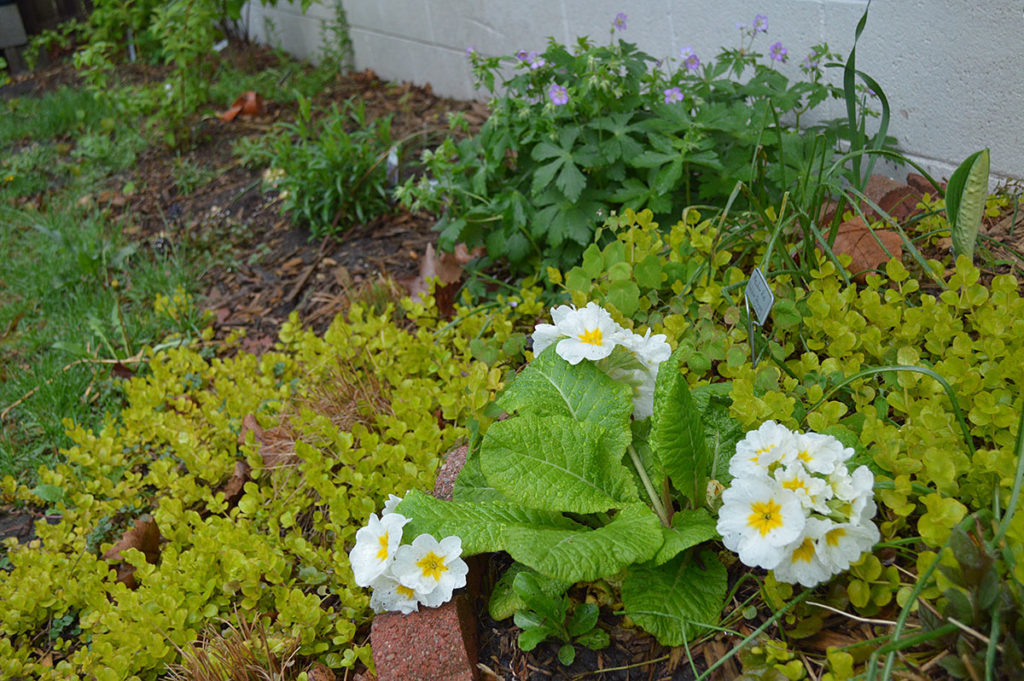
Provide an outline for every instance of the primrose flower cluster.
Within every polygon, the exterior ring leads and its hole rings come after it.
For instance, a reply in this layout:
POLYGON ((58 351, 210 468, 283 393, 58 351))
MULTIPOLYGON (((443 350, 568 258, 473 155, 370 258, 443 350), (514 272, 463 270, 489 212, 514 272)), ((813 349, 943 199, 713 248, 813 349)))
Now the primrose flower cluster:
POLYGON ((534 354, 538 355, 554 343, 557 354, 571 364, 576 365, 584 359, 600 363, 597 365, 614 379, 631 386, 633 390, 634 418, 642 419, 652 415, 654 389, 659 365, 671 356, 671 349, 664 334, 652 335, 649 329, 644 337, 622 327, 613 320, 609 312, 592 301, 581 309, 565 305, 551 309, 553 324, 538 324, 532 336, 534 354), (616 362, 612 357, 613 352, 620 347, 632 355, 632 362, 616 362))
POLYGON ((348 555, 357 586, 373 588, 370 604, 375 612, 399 611, 406 615, 417 610, 420 604, 430 607, 437 607, 450 600, 454 590, 465 585, 468 566, 460 557, 462 548, 461 539, 455 535, 438 541, 427 533, 414 538, 411 545, 402 545, 403 526, 410 520, 392 510, 402 498, 390 494, 380 517, 371 514, 367 525, 356 532, 356 544, 348 555))
POLYGON ((845 463, 854 452, 830 435, 793 432, 776 422, 767 421, 739 442, 729 465, 729 472, 734 478, 729 488, 724 490, 717 528, 726 547, 737 553, 744 564, 772 570, 779 581, 812 587, 845 570, 879 540, 879 531, 872 519, 877 511, 873 496, 874 476, 866 466, 860 466, 850 474, 845 463))

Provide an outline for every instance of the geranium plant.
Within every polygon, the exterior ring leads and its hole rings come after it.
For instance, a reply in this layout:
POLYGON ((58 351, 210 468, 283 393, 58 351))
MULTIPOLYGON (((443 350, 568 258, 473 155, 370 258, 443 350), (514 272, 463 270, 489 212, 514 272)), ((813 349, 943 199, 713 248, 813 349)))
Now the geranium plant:
MULTIPOLYGON (((422 160, 429 172, 407 182, 397 193, 404 203, 438 213, 441 246, 451 249, 457 242, 486 246, 489 256, 528 270, 540 259, 546 264, 570 268, 593 240, 604 216, 623 207, 652 210, 659 220, 675 217, 692 202, 776 205, 788 191, 790 204, 803 205, 810 190, 805 179, 830 166, 846 128, 839 122, 819 123, 810 131, 807 116, 829 97, 840 97, 843 91, 823 78, 824 67, 836 57, 825 44, 814 46, 796 79, 790 79, 776 67, 789 53, 779 40, 759 53, 756 42, 769 25, 763 14, 741 27, 741 45, 711 58, 686 47, 679 54, 656 59, 622 38, 628 25, 622 13, 612 21, 610 45, 600 45, 584 36, 568 47, 551 38, 543 53, 522 51, 508 57, 489 57, 472 48, 468 52, 478 83, 490 93, 492 114, 476 136, 446 141, 422 160), (740 182, 748 187, 750 196, 730 197, 740 182)), ((865 115, 866 107, 858 105, 852 110, 858 120, 865 115)))

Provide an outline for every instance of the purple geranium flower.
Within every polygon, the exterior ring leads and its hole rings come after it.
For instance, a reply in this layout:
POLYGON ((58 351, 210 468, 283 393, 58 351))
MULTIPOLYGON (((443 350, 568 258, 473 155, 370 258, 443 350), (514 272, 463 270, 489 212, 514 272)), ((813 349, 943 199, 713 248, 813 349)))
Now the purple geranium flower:
POLYGON ((701 63, 699 58, 695 53, 692 47, 686 46, 681 49, 680 56, 683 62, 683 66, 690 71, 695 71, 700 67, 701 63))
POLYGON ((522 61, 526 61, 528 58, 528 54, 526 50, 521 49, 517 52, 515 56, 517 60, 522 61))
POLYGON ((529 64, 530 68, 534 70, 538 69, 544 66, 546 62, 544 58, 539 56, 537 51, 532 51, 528 53, 527 59, 530 63, 529 64))
POLYGON ((475 52, 475 48, 472 46, 467 46, 465 52, 467 58, 471 58, 475 52))
POLYGON ((788 59, 788 50, 783 46, 781 42, 775 42, 769 49, 769 58, 775 61, 784 62, 788 59))
POLYGON ((554 83, 548 88, 548 97, 555 106, 561 106, 566 104, 569 99, 567 91, 565 87, 554 83))
POLYGON ((627 15, 622 12, 618 12, 613 22, 613 27, 620 31, 625 31, 627 26, 627 15))
POLYGON ((805 58, 803 64, 803 69, 810 70, 817 69, 819 65, 821 55, 813 48, 810 53, 805 58))
POLYGON ((752 23, 754 33, 767 32, 768 28, 768 19, 766 15, 761 14, 757 14, 752 23))
POLYGON ((677 103, 683 101, 683 95, 679 87, 672 87, 664 90, 664 101, 666 104, 677 103))

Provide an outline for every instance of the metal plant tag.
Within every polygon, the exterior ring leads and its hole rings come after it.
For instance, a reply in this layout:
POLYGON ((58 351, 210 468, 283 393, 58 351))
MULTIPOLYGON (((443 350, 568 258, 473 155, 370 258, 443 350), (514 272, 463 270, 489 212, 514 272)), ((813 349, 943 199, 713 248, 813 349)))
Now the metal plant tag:
POLYGON ((750 277, 745 290, 745 297, 748 304, 748 315, 752 307, 757 325, 763 326, 774 303, 774 296, 761 270, 755 267, 750 277))
POLYGON ((756 368, 758 364, 758 357, 755 349, 756 345, 753 327, 755 323, 762 328, 774 304, 774 295, 760 269, 755 267, 748 281, 744 294, 748 321, 747 328, 751 351, 752 368, 756 368))

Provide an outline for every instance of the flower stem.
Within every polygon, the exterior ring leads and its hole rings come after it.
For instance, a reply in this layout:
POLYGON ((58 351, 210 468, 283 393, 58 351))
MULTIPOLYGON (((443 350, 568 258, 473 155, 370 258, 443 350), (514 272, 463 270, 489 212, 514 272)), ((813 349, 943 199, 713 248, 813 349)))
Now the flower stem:
POLYGON ((627 449, 635 469, 643 484, 655 512, 658 516, 664 527, 671 527, 667 512, 644 467, 634 447, 630 444, 627 449))

